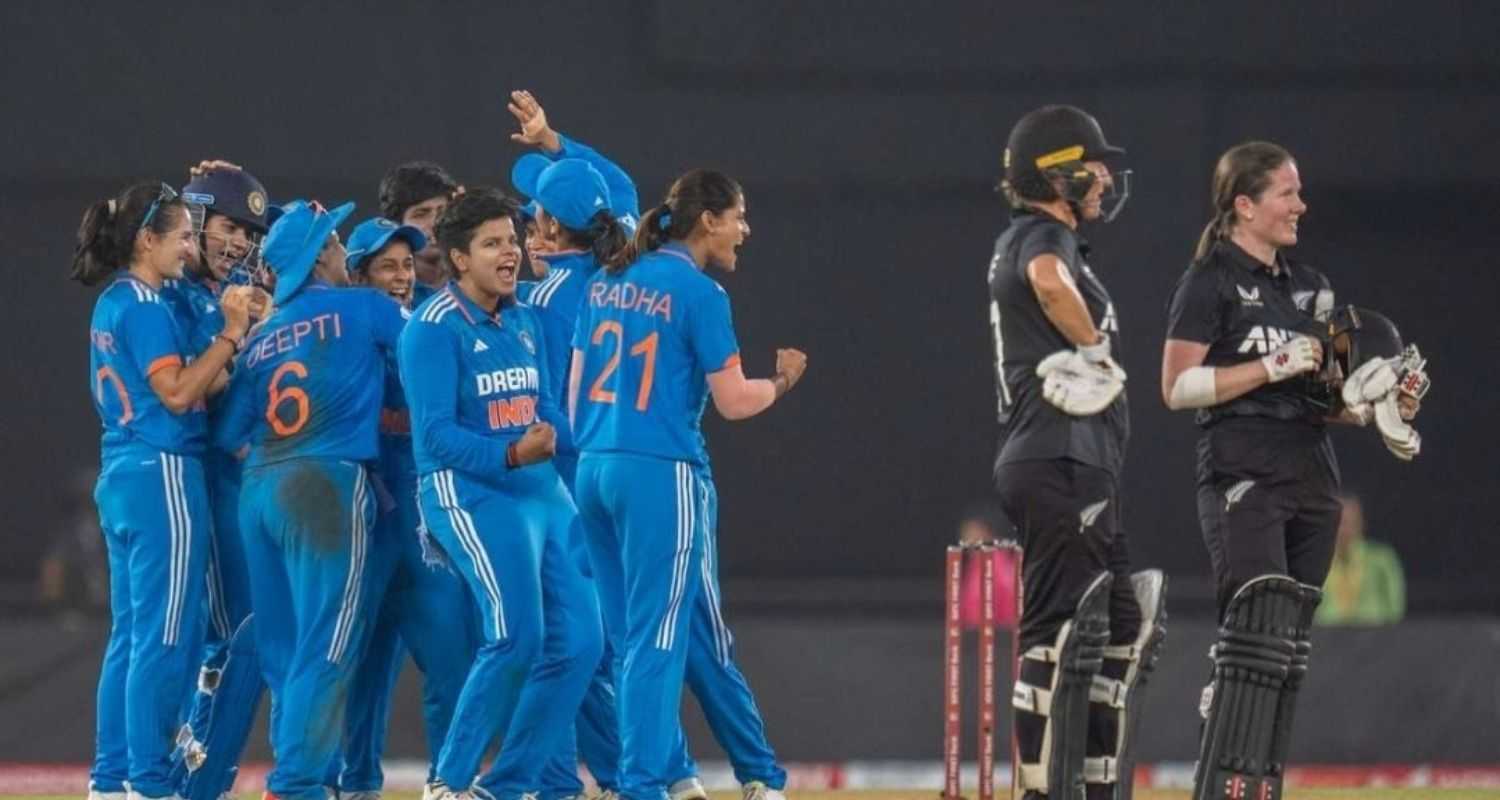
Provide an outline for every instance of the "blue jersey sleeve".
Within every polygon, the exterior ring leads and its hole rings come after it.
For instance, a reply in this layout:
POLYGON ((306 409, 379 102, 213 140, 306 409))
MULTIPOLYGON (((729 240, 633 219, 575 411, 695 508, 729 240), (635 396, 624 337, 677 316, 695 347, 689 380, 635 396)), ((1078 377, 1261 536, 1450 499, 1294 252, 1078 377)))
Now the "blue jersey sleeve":
POLYGON ((400 304, 386 295, 371 290, 369 297, 371 325, 374 339, 378 346, 391 353, 395 353, 398 347, 400 338, 405 326, 406 316, 400 304))
POLYGON ((628 217, 633 228, 639 218, 639 200, 636 186, 628 174, 623 169, 591 147, 559 134, 563 149, 551 156, 555 159, 562 158, 577 158, 587 161, 601 173, 609 190, 612 210, 617 218, 628 217))
POLYGON ((240 368, 234 370, 229 384, 221 395, 213 420, 212 439, 214 446, 227 453, 235 454, 253 439, 257 418, 253 402, 254 392, 252 370, 240 368))
POLYGON ((462 427, 457 420, 457 386, 459 378, 459 362, 451 332, 439 324, 414 321, 401 336, 398 350, 400 373, 409 411, 413 436, 430 456, 443 464, 468 472, 491 475, 503 474, 506 469, 506 442, 476 434, 462 427))
POLYGON ((121 346, 140 370, 142 378, 148 381, 153 374, 167 366, 183 366, 184 360, 178 344, 176 332, 170 309, 162 302, 138 302, 127 307, 120 320, 121 346))
POLYGON ((739 363, 739 349, 733 327, 728 295, 716 282, 692 306, 685 320, 685 328, 689 345, 706 375, 739 363))
POLYGON ((549 353, 550 345, 544 331, 540 314, 533 309, 530 317, 534 324, 531 327, 535 341, 535 356, 539 373, 539 418, 556 428, 559 448, 571 449, 571 435, 569 423, 563 409, 564 399, 557 396, 549 353))

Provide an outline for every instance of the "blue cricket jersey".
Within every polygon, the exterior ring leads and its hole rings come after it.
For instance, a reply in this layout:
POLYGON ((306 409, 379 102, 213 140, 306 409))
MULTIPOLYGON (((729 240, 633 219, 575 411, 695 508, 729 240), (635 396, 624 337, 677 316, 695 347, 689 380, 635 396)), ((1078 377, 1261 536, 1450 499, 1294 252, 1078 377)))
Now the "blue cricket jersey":
POLYGON ((709 461, 699 424, 708 396, 707 375, 739 363, 739 350, 733 329, 728 296, 721 286, 698 269, 685 248, 673 243, 640 258, 616 276, 600 270, 587 285, 572 345, 585 356, 573 434, 581 453, 625 452, 643 454, 706 465, 709 461))
MULTIPOLYGON (((413 453, 410 416, 396 361, 392 359, 385 368, 383 396, 379 428, 379 453, 381 475, 390 484, 387 488, 394 492, 414 484, 417 475, 413 453)), ((409 312, 402 308, 403 317, 409 316, 409 312)))
POLYGON ((375 289, 336 289, 320 282, 308 285, 258 327, 243 350, 214 430, 216 444, 232 451, 248 441, 252 448, 245 466, 256 466, 294 458, 334 458, 355 461, 373 461, 378 455, 377 431, 385 383, 385 367, 395 348, 404 323, 401 305, 375 289))
POLYGON ((547 373, 544 338, 534 309, 521 303, 504 306, 496 317, 472 302, 454 282, 416 309, 401 338, 399 350, 400 372, 410 414, 413 450, 419 474, 450 468, 484 479, 497 480, 506 472, 506 448, 532 424, 543 420, 559 428, 564 422, 547 373))
POLYGON ((206 281, 186 273, 183 278, 164 280, 160 294, 172 309, 188 337, 192 353, 201 353, 212 343, 213 338, 223 330, 224 320, 216 291, 206 281))
POLYGON ((161 369, 188 364, 195 353, 188 336, 159 291, 127 273, 118 278, 103 291, 96 302, 91 322, 90 386, 94 404, 103 424, 102 453, 106 460, 135 443, 162 451, 183 454, 200 454, 207 445, 207 414, 201 402, 179 416, 164 406, 149 384, 150 376, 161 369))

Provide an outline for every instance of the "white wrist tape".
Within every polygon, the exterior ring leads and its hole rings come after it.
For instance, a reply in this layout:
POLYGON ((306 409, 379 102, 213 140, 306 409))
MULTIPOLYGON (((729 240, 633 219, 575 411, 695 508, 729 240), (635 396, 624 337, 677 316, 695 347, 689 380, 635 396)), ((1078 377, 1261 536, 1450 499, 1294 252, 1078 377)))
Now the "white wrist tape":
POLYGON ((1173 386, 1168 402, 1168 407, 1173 410, 1192 409, 1209 407, 1217 404, 1215 373, 1215 368, 1200 365, 1185 370, 1179 374, 1173 386))

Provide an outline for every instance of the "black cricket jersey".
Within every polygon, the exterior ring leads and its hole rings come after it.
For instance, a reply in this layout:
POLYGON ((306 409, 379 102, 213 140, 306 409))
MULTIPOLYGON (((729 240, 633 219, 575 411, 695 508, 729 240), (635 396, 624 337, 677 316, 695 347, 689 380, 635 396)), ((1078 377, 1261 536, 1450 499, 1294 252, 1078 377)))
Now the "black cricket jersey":
MULTIPOLYGON (((1331 289, 1328 279, 1321 272, 1277 254, 1275 271, 1229 240, 1218 240, 1204 257, 1195 261, 1179 281, 1168 304, 1167 338, 1191 341, 1210 345, 1203 364, 1210 367, 1229 366, 1263 357, 1297 335, 1306 334, 1325 341, 1325 328, 1312 316, 1317 292, 1331 289)), ((1326 404, 1318 401, 1311 376, 1298 376, 1276 383, 1269 383, 1226 403, 1197 410, 1196 422, 1205 427, 1230 417, 1257 417, 1322 424, 1328 411, 1326 404)))
POLYGON ((1073 417, 1052 406, 1042 395, 1042 380, 1034 374, 1038 363, 1054 352, 1075 348, 1047 319, 1027 277, 1027 264, 1039 255, 1052 254, 1066 264, 1098 329, 1109 334, 1115 353, 1120 351, 1119 322, 1108 292, 1087 263, 1088 246, 1073 229, 1045 212, 1020 211, 1013 214, 1010 227, 998 238, 988 275, 991 296, 990 315, 994 342, 1001 440, 996 464, 1032 460, 1070 459, 1120 474, 1129 433, 1128 410, 1125 392, 1100 414, 1073 417))

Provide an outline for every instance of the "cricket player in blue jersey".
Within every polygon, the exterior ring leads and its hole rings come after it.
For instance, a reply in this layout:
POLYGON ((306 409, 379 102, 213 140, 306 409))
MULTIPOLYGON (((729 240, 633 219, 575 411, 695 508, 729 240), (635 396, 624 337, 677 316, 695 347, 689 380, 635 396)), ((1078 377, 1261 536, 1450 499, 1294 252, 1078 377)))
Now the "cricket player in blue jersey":
POLYGON ((450 202, 464 189, 443 167, 430 161, 414 161, 401 164, 389 170, 382 178, 378 187, 380 215, 394 222, 419 229, 426 238, 427 246, 418 250, 414 255, 416 277, 413 286, 412 308, 420 304, 445 285, 449 277, 447 265, 434 234, 435 225, 450 202))
MULTIPOLYGON (((710 264, 731 272, 737 264, 736 249, 749 234, 743 192, 733 180, 716 171, 694 170, 675 181, 666 202, 643 215, 634 241, 588 284, 574 337, 569 397, 580 455, 577 496, 608 631, 623 631, 619 645, 618 707, 621 727, 620 795, 633 800, 662 800, 671 782, 681 692, 692 645, 694 609, 700 591, 714 591, 704 559, 715 505, 706 447, 698 425, 709 395, 726 419, 744 419, 766 410, 802 377, 806 355, 791 349, 778 350, 775 378, 746 380, 724 290, 702 272, 710 264)), ((745 782, 746 797, 779 799, 784 777, 771 756, 766 776, 745 782)), ((752 701, 741 710, 755 719, 741 723, 749 733, 762 732, 752 701)), ((729 642, 721 636, 716 657, 729 659, 729 642)), ((707 681, 702 688, 711 691, 724 688, 707 681)))
POLYGON ((201 655, 203 598, 211 523, 203 454, 207 444, 206 398, 224 384, 225 370, 248 329, 253 290, 245 288, 226 293, 221 306, 223 326, 200 351, 159 294, 164 280, 182 278, 184 265, 197 254, 190 217, 177 192, 166 184, 142 183, 88 208, 79 229, 71 277, 91 286, 126 268, 98 297, 91 322, 90 390, 103 425, 100 474, 95 494, 111 572, 111 630, 98 684, 96 753, 91 776, 91 797, 123 800, 127 791, 134 797, 155 798, 175 795, 169 756, 184 693, 201 655))
POLYGON ((542 765, 567 736, 583 695, 601 657, 603 643, 596 595, 566 550, 566 537, 577 512, 550 459, 561 414, 546 373, 545 338, 532 309, 513 301, 521 254, 517 229, 518 205, 494 189, 479 189, 458 196, 438 223, 436 236, 457 279, 417 309, 400 340, 400 369, 410 411, 423 521, 466 582, 481 614, 483 643, 470 670, 437 765, 437 779, 428 792, 439 797, 471 797, 476 791, 508 800, 536 791, 542 765), (499 733, 504 744, 480 791, 472 787, 487 745, 499 733))
MULTIPOLYGON (((624 247, 638 213, 636 189, 628 174, 596 151, 560 135, 549 126, 544 110, 529 92, 515 91, 508 107, 521 128, 511 139, 540 148, 543 153, 523 155, 512 168, 512 182, 530 201, 522 210, 528 218, 526 243, 530 264, 539 281, 521 282, 517 295, 534 308, 542 326, 553 395, 563 398, 571 353, 571 338, 583 289, 604 258, 624 247)), ((600 788, 607 792, 616 789, 620 751, 611 655, 607 648, 581 706, 574 733, 542 772, 541 800, 561 800, 580 796, 583 790, 576 765, 580 755, 600 788)), ((578 454, 565 420, 557 426, 556 449, 552 462, 572 492, 578 454)), ((575 524, 569 536, 569 551, 585 576, 593 575, 579 526, 575 524)), ((697 773, 683 740, 684 775, 697 773)))
MULTIPOLYGON (((234 785, 239 761, 255 718, 264 685, 254 650, 252 626, 245 623, 251 612, 250 591, 238 523, 241 464, 232 454, 210 447, 204 457, 214 524, 209 549, 207 597, 208 615, 204 657, 184 727, 178 732, 175 771, 181 793, 188 800, 215 800, 234 785)), ((268 200, 265 188, 254 176, 228 161, 206 161, 199 164, 183 191, 197 233, 199 257, 191 261, 182 278, 164 283, 163 293, 193 337, 195 349, 205 347, 222 324, 218 297, 223 290, 260 270, 259 247, 267 227, 268 200)), ((209 401, 210 421, 217 413, 217 402, 209 401)))
POLYGON ((256 647, 273 700, 271 742, 277 761, 265 784, 269 792, 283 799, 323 800, 326 773, 341 746, 349 681, 363 654, 375 614, 377 570, 368 568, 376 499, 365 464, 378 458, 378 426, 386 367, 404 324, 401 306, 377 290, 334 288, 348 283, 344 250, 335 230, 353 209, 351 203, 327 212, 317 205, 299 201, 289 204, 265 237, 264 256, 276 277, 275 310, 246 345, 214 432, 216 444, 230 449, 248 441, 241 497, 241 530, 252 583, 256 647))
MULTIPOLYGON (((380 423, 380 458, 377 472, 387 504, 378 516, 375 555, 378 567, 390 575, 366 657, 358 669, 351 689, 340 787, 343 800, 375 800, 383 787, 381 764, 391 698, 407 649, 423 675, 423 719, 433 769, 471 664, 478 637, 477 615, 464 613, 471 603, 461 579, 443 564, 440 553, 424 553, 417 502, 417 474, 412 448, 410 417, 395 364, 388 367, 380 423)), ((421 230, 377 216, 358 225, 349 237, 347 262, 354 285, 374 287, 408 309, 415 281, 414 255, 428 245, 421 230)))

